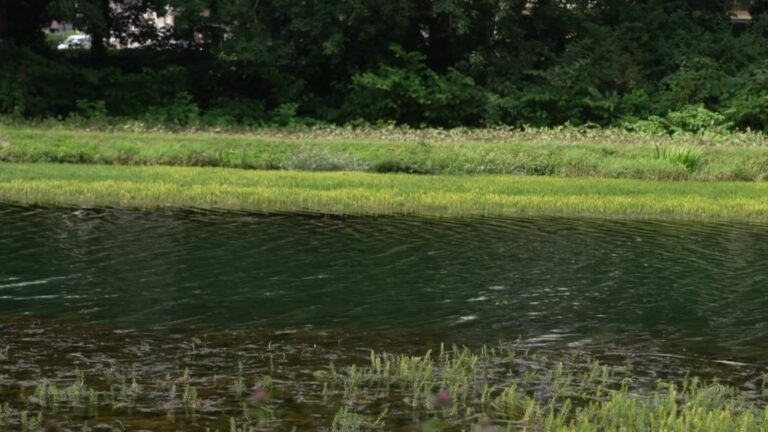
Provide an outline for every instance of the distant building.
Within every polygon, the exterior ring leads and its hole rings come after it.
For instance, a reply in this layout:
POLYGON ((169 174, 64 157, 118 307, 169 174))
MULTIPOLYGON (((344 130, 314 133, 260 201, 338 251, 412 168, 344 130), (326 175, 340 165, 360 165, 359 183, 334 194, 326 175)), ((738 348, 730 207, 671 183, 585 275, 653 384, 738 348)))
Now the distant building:
POLYGON ((745 26, 749 25, 752 21, 752 17, 750 11, 753 4, 753 0, 734 0, 732 4, 731 15, 731 19, 732 23, 736 25, 745 26))
POLYGON ((70 31, 74 30, 74 26, 70 23, 65 21, 60 21, 54 20, 48 25, 47 29, 49 32, 54 33, 66 31, 70 31))
POLYGON ((731 20, 734 24, 743 25, 749 25, 752 21, 752 17, 750 11, 747 9, 735 9, 731 11, 731 20))

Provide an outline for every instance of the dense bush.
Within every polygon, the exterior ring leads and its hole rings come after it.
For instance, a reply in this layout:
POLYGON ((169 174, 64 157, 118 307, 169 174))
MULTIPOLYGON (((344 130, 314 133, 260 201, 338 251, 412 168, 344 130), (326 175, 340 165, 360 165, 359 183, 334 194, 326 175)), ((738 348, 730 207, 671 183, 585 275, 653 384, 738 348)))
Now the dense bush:
MULTIPOLYGON (((112 17, 111 35, 127 41, 143 41, 146 48, 87 52, 59 52, 37 42, 40 28, 17 28, 0 35, 0 115, 40 118, 77 116, 101 122, 113 117, 183 127, 198 125, 213 127, 308 124, 322 122, 345 124, 394 124, 443 127, 505 125, 519 126, 586 125, 625 125, 633 129, 668 133, 731 129, 768 130, 768 15, 755 3, 753 24, 734 27, 727 13, 732 3, 724 0, 651 2, 635 0, 564 1, 560 2, 511 0, 474 1, 443 0, 388 2, 357 0, 341 3, 324 0, 300 7, 290 0, 265 0, 254 5, 242 0, 197 0, 193 2, 169 2, 179 13, 175 30, 152 34, 150 25, 135 35, 117 24, 141 19, 139 2, 112 17)), ((20 21, 34 23, 72 2, 58 0, 57 7, 20 21)), ((83 17, 82 25, 98 37, 105 22, 90 22, 83 17)))
POLYGON ((416 52, 405 52, 401 47, 393 46, 392 51, 396 54, 397 65, 381 64, 375 70, 354 75, 345 103, 345 114, 348 119, 359 118, 369 122, 388 120, 403 123, 453 127, 470 124, 494 123, 493 118, 489 113, 489 95, 485 90, 476 85, 473 79, 452 68, 443 74, 438 74, 425 65, 425 56, 416 52))

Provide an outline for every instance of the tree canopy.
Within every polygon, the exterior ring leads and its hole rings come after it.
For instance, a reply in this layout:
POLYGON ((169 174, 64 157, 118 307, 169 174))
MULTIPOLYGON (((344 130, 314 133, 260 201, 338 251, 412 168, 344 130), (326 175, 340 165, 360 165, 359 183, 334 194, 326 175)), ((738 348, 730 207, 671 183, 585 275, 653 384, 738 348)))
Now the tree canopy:
POLYGON ((31 116, 66 115, 96 107, 112 116, 142 117, 174 108, 181 114, 238 123, 279 121, 302 118, 328 122, 393 122, 419 126, 554 125, 566 122, 608 124, 700 107, 733 126, 764 129, 768 124, 768 32, 767 1, 756 1, 738 6, 751 8, 753 19, 750 25, 734 25, 729 17, 735 2, 718 0, 256 0, 4 0, 0 5, 0 30, 7 55, 0 68, 0 112, 31 116), (92 36, 91 52, 58 52, 46 44, 45 24, 53 19, 66 20, 92 36), (158 28, 150 13, 174 15, 173 27, 158 28), (117 45, 142 48, 117 49, 117 45))

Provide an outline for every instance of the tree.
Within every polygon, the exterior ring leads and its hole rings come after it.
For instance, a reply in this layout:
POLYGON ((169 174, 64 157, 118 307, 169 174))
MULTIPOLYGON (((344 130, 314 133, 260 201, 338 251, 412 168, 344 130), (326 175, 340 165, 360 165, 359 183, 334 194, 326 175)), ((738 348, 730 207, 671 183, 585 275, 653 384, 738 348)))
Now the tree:
POLYGON ((39 49, 45 47, 45 39, 41 29, 49 18, 49 6, 52 0, 0 0, 0 37, 14 44, 33 47, 39 49))

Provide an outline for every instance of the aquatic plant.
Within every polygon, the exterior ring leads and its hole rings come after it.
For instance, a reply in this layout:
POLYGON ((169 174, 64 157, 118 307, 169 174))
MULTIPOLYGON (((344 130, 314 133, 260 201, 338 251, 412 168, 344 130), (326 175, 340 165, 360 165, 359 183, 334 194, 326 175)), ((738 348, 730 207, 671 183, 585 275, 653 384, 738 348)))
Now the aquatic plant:
MULTIPOLYGON (((612 430, 725 431, 734 430, 757 431, 768 426, 768 411, 762 410, 741 399, 735 390, 716 383, 705 385, 698 379, 686 379, 678 384, 659 381, 655 389, 639 392, 631 387, 631 378, 617 379, 610 367, 592 361, 586 368, 568 366, 561 362, 535 373, 535 378, 529 381, 518 370, 516 375, 509 367, 520 366, 495 350, 476 353, 454 347, 433 359, 430 354, 419 356, 372 355, 370 367, 351 366, 341 373, 328 375, 344 385, 343 395, 356 394, 358 405, 362 400, 373 406, 377 398, 399 400, 394 394, 406 396, 402 401, 417 415, 442 418, 446 427, 482 419, 486 425, 490 422, 507 430, 538 430, 557 431, 612 430), (360 387, 351 391, 350 386, 360 387)), ((344 408, 340 415, 348 417, 353 425, 358 417, 344 408)))
POLYGON ((30 415, 30 413, 26 411, 22 411, 19 415, 19 427, 22 432, 38 432, 42 431, 44 425, 43 414, 44 413, 40 412, 36 415, 30 415))
POLYGON ((331 426, 331 432, 360 432, 370 430, 379 429, 384 426, 382 419, 386 416, 386 412, 382 414, 377 418, 373 418, 354 412, 348 407, 346 406, 339 409, 339 410, 334 416, 331 426))
POLYGON ((255 430, 252 426, 244 425, 238 425, 237 421, 234 417, 230 417, 230 425, 229 432, 255 432, 255 430))
POLYGON ((572 351, 525 347, 513 342, 474 348, 440 345, 431 350, 402 353, 364 350, 372 336, 367 332, 361 340, 339 342, 336 334, 277 335, 263 332, 233 332, 232 339, 217 339, 216 346, 147 340, 146 333, 130 336, 122 333, 107 341, 100 337, 87 357, 59 355, 81 339, 60 337, 67 332, 48 328, 31 339, 25 325, 2 324, 4 331, 1 338, 13 346, 12 360, 4 362, 0 380, 0 430, 40 432, 50 423, 63 431, 96 430, 149 430, 165 432, 194 429, 215 432, 278 430, 438 430, 452 432, 551 431, 558 432, 610 430, 640 431, 764 431, 768 426, 766 410, 768 380, 765 368, 756 365, 738 366, 675 358, 654 361, 613 353, 599 359, 580 348, 572 351), (50 351, 38 349, 43 340, 56 340, 50 351), (134 357, 134 343, 151 356, 134 357), (244 393, 233 393, 233 384, 246 383, 244 393), (708 378, 695 378, 687 371, 694 368, 708 378), (99 358, 98 350, 109 354, 99 358), (47 376, 34 377, 44 370, 47 376))

